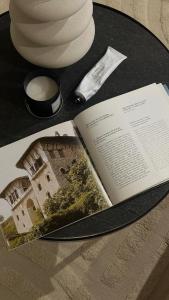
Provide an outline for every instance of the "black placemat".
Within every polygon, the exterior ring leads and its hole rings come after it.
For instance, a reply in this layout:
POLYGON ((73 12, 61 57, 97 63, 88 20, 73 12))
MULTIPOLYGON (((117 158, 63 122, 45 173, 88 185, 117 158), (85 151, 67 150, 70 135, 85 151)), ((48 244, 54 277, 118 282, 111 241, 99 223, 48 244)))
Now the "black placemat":
MULTIPOLYGON (((29 115, 25 107, 23 97, 23 88, 22 84, 27 73, 36 70, 38 68, 23 60, 17 53, 13 47, 10 38, 9 27, 10 21, 8 12, 0 17, 0 126, 1 130, 0 135, 0 145, 2 146, 43 129, 71 119, 82 110, 92 105, 104 100, 127 92, 154 82, 167 82, 169 78, 169 55, 168 51, 157 38, 142 26, 130 18, 110 8, 98 4, 94 6, 94 17, 96 25, 96 35, 94 43, 91 49, 88 53, 81 61, 70 67, 60 70, 54 70, 55 74, 60 77, 61 81, 63 98, 63 106, 58 116, 48 120, 38 120, 29 115), (110 77, 102 88, 93 99, 83 106, 77 106, 71 102, 71 95, 76 86, 86 73, 100 58, 105 52, 109 45, 128 56, 128 58, 110 77)), ((45 238, 54 239, 74 239, 98 235, 118 229, 138 219, 159 203, 169 191, 169 183, 165 183, 159 187, 131 199, 96 215, 87 218, 49 235, 45 238)))

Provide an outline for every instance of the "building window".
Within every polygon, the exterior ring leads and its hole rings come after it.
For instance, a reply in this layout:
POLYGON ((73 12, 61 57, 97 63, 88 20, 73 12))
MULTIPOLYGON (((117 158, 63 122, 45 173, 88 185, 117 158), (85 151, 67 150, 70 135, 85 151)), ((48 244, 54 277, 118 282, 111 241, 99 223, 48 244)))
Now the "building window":
POLYGON ((19 216, 18 215, 16 216, 18 221, 19 221, 19 216))
POLYGON ((17 200, 19 197, 17 190, 14 190, 14 193, 17 200))
POLYGON ((36 160, 34 164, 35 169, 37 172, 42 165, 43 165, 43 161, 41 157, 40 157, 37 159, 36 160))
POLYGON ((58 151, 60 158, 64 158, 65 157, 63 149, 59 149, 56 151, 58 151))
POLYGON ((42 189, 42 188, 41 184, 38 184, 38 188, 40 192, 42 189))
POLYGON ((49 152, 51 159, 55 159, 56 158, 55 153, 53 150, 49 150, 49 152))
POLYGON ((51 179, 49 175, 46 176, 48 182, 52 181, 51 180, 51 179))
POLYGON ((36 172, 35 168, 33 167, 35 166, 31 166, 30 169, 32 175, 34 175, 36 172))
POLYGON ((24 210, 22 210, 22 214, 24 217, 25 213, 24 210))
POLYGON ((46 194, 48 198, 51 198, 51 196, 50 192, 47 192, 46 194))
POLYGON ((30 167, 31 175, 33 175, 42 167, 43 163, 43 161, 41 157, 40 157, 36 159, 35 160, 35 161, 33 165, 31 166, 30 167))
POLYGON ((15 193, 15 191, 11 193, 11 196, 13 200, 13 204, 17 199, 15 193))
POLYGON ((13 190, 15 191, 10 194, 12 195, 9 195, 9 197, 11 204, 14 204, 17 200, 19 197, 17 190, 13 190))
POLYGON ((14 203, 12 195, 9 195, 9 198, 12 205, 14 203))
POLYGON ((60 172, 63 174, 66 174, 66 170, 64 168, 60 168, 60 172))

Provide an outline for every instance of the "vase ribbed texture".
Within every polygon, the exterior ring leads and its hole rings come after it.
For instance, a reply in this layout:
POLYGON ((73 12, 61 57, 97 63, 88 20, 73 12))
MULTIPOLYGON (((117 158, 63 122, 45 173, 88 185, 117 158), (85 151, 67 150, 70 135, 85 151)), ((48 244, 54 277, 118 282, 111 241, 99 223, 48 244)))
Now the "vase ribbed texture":
POLYGON ((88 51, 93 43, 95 32, 95 27, 93 17, 93 5, 92 0, 31 0, 27 1, 23 0, 11 0, 10 5, 11 27, 11 35, 12 41, 17 51, 27 60, 33 64, 48 68, 60 68, 68 66, 80 60, 88 51))

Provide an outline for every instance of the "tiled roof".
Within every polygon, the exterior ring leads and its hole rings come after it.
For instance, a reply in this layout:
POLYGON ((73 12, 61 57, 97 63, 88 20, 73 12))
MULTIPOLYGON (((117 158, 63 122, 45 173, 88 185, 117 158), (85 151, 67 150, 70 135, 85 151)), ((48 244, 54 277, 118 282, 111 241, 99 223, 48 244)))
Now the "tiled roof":
POLYGON ((77 144, 79 138, 75 136, 49 136, 47 137, 42 137, 38 139, 31 143, 27 150, 25 152, 21 157, 17 163, 16 166, 18 168, 23 168, 23 161, 25 158, 30 152, 37 143, 42 143, 40 144, 47 143, 58 143, 73 144, 77 144))

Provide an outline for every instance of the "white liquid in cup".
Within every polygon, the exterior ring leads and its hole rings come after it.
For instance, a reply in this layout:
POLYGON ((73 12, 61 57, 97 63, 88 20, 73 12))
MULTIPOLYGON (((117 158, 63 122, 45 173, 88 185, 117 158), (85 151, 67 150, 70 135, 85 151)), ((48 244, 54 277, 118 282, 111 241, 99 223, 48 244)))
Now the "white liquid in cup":
POLYGON ((28 84, 26 88, 26 93, 31 99, 39 101, 45 101, 50 99, 55 96, 58 92, 59 89, 57 83, 52 78, 45 76, 39 76, 37 77, 32 79, 28 84))

